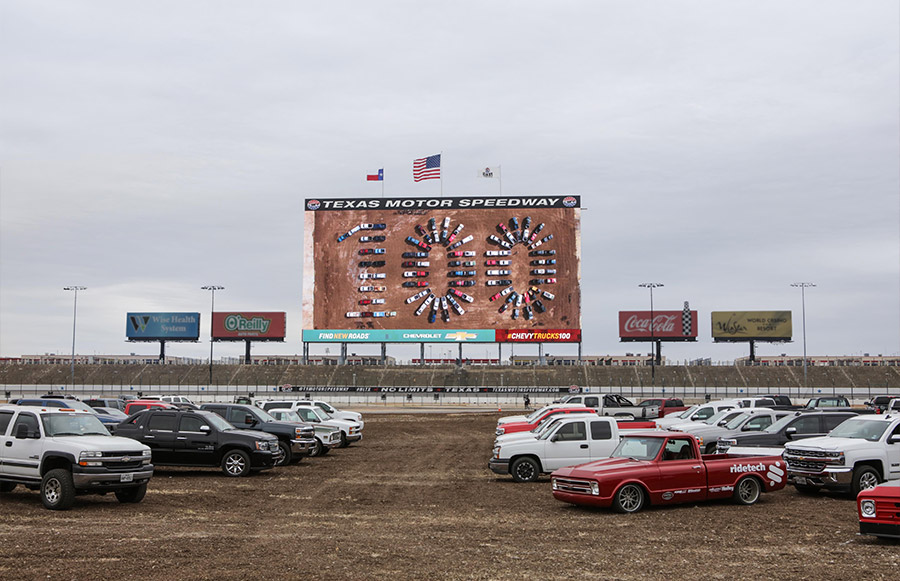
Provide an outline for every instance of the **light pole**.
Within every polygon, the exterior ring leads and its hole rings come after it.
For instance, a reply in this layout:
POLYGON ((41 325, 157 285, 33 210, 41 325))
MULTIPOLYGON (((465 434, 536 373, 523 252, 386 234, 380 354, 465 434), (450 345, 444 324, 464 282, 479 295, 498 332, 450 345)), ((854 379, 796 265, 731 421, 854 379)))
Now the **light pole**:
POLYGON ((650 325, 651 347, 651 379, 653 383, 655 381, 656 349, 654 331, 654 317, 653 294, 653 289, 665 286, 661 283, 648 282, 646 283, 640 283, 638 286, 642 288, 649 288, 650 294, 650 325))
POLYGON ((807 352, 806 341, 805 318, 805 288, 813 288, 816 286, 814 283, 806 282, 791 283, 791 287, 799 287, 801 290, 802 316, 803 348, 803 363, 804 387, 808 387, 807 376, 807 352))
POLYGON ((63 290, 70 291, 74 291, 73 322, 72 356, 71 359, 71 385, 74 389, 74 376, 75 354, 75 337, 77 313, 77 295, 79 290, 86 290, 87 287, 75 285, 71 285, 63 288, 63 290))
POLYGON ((211 291, 211 304, 210 327, 210 346, 209 369, 209 384, 212 385, 213 361, 213 347, 214 343, 213 338, 213 324, 214 302, 215 290, 224 290, 225 287, 217 285, 207 285, 201 287, 201 289, 211 291))

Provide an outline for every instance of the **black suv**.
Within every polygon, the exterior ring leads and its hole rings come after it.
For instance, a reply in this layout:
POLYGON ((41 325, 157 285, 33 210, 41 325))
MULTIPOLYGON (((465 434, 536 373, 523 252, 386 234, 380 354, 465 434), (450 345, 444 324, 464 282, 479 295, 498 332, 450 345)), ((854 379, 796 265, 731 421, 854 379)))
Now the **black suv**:
POLYGON ((212 403, 202 404, 200 409, 210 411, 219 415, 232 425, 241 429, 262 431, 276 436, 283 455, 278 465, 288 464, 293 460, 299 460, 308 455, 316 444, 314 427, 308 424, 278 421, 265 411, 255 406, 238 404, 212 403))
POLYGON ((717 445, 717 453, 726 453, 731 446, 771 447, 782 447, 789 441, 821 436, 825 435, 844 421, 858 415, 855 411, 807 411, 799 410, 781 418, 762 431, 747 433, 719 439, 717 445))
POLYGON ((194 466, 219 466, 227 476, 245 476, 254 471, 272 468, 282 456, 277 438, 264 433, 236 429, 215 413, 199 410, 151 409, 139 411, 119 424, 116 431, 118 436, 132 438, 151 447, 153 463, 159 465, 194 466))

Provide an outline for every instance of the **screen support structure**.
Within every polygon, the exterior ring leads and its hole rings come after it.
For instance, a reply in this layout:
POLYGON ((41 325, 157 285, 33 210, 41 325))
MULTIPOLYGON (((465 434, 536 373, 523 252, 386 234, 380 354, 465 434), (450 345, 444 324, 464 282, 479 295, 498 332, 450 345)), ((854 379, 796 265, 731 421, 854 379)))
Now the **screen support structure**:
POLYGON ((165 363, 165 340, 160 340, 160 351, 159 360, 161 363, 165 363))

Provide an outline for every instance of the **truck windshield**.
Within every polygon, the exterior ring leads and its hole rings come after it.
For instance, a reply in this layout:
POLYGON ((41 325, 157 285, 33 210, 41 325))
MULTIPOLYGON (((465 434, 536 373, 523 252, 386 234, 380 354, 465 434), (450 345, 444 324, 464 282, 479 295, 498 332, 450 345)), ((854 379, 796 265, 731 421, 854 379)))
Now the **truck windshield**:
POLYGON ((683 411, 676 414, 673 414, 669 417, 680 418, 689 418, 694 412, 698 410, 700 406, 694 405, 683 411))
POLYGON ((632 436, 624 437, 610 456, 614 458, 629 458, 637 460, 651 460, 656 457, 664 441, 663 438, 632 436))
POLYGON ((792 414, 792 415, 785 416, 779 419, 769 426, 762 431, 768 433, 775 434, 781 432, 785 426, 792 422, 797 416, 792 414))
POLYGON ((254 406, 247 406, 247 412, 255 416, 256 419, 261 422, 273 422, 277 420, 267 412, 261 409, 254 406))
POLYGON ((827 435, 830 437, 838 437, 862 439, 870 441, 875 441, 879 440, 890 423, 876 420, 858 420, 856 421, 846 421, 840 424, 827 435))
POLYGON ((747 421, 752 417, 751 414, 741 414, 727 422, 724 427, 730 430, 735 430, 739 428, 747 421))
POLYGON ((234 430, 236 428, 219 415, 211 412, 202 414, 203 418, 208 422, 215 428, 220 431, 234 430))
POLYGON ((528 423, 532 423, 539 417, 544 413, 552 409, 549 405, 539 409, 527 416, 526 415, 526 419, 528 423))
POLYGON ((59 436, 111 435, 108 431, 94 414, 79 413, 47 413, 41 414, 41 418, 45 433, 48 437, 59 436))
POLYGON ((722 419, 727 415, 733 413, 732 410, 723 410, 714 414, 708 418, 701 422, 708 425, 715 425, 722 419))

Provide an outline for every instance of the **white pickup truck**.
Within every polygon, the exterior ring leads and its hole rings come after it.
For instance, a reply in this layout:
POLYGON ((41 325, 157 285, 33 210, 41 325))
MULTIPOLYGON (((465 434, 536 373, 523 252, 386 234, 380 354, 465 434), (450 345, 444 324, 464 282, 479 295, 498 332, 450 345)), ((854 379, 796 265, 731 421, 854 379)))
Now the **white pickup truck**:
POLYGON ((619 430, 615 418, 586 413, 565 415, 553 420, 536 433, 528 432, 500 436, 495 443, 488 467, 496 474, 510 474, 515 482, 533 482, 543 473, 549 473, 558 468, 585 463, 598 459, 607 458, 619 443, 619 430))
POLYGON ((599 394, 584 393, 564 396, 558 403, 585 405, 584 406, 596 409, 599 415, 614 416, 624 420, 641 419, 654 419, 659 417, 659 406, 639 406, 623 396, 618 394, 599 394))
POLYGON ((852 493, 855 498, 861 490, 873 487, 883 481, 900 479, 900 414, 865 414, 845 420, 825 436, 786 443, 783 456, 787 465, 788 482, 793 484, 800 492, 814 492, 822 488, 852 493))
POLYGON ((153 472, 150 447, 131 439, 111 436, 95 414, 72 409, 18 406, 0 409, 0 493, 10 493, 20 484, 30 489, 39 491, 44 507, 53 510, 64 510, 72 507, 76 494, 101 494, 112 491, 121 503, 136 503, 142 500, 153 472))

